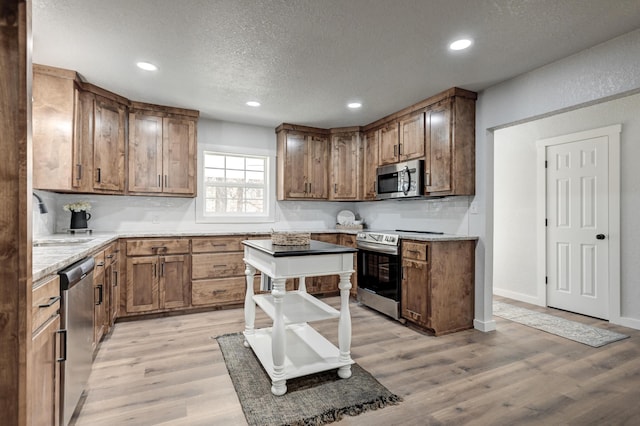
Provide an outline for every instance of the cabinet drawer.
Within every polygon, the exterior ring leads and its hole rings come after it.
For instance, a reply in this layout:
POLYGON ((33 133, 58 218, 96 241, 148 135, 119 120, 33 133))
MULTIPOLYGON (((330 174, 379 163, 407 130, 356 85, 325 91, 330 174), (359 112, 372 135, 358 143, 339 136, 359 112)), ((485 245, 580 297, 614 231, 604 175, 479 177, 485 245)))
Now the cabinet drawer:
POLYGON ((331 233, 319 233, 317 234, 311 234, 311 239, 315 240, 334 244, 338 244, 338 238, 339 234, 331 233))
MULTIPOLYGON (((243 303, 246 290, 246 281, 245 277, 236 277, 232 278, 200 280, 192 281, 192 306, 212 305, 236 303, 243 303)), ((260 280, 260 276, 254 277, 254 291, 259 290, 260 280)))
POLYGON ((104 254, 105 266, 109 266, 117 261, 118 247, 118 243, 114 243, 110 245, 104 250, 104 254))
POLYGON ((60 306, 60 281, 57 275, 53 277, 46 278, 36 283, 32 292, 32 332, 36 331, 52 317, 58 314, 60 306))
POLYGON ((95 263, 94 275, 104 270, 105 266, 105 252, 104 250, 93 254, 93 256, 95 263))
POLYGON ((411 259, 424 261, 428 261, 428 243, 422 242, 409 241, 403 240, 402 243, 402 259, 411 259))
POLYGON ((184 254, 189 253, 190 239, 154 239, 152 240, 128 240, 126 244, 127 256, 161 255, 170 254, 184 254))
POLYGON ((356 248, 356 237, 355 235, 347 234, 341 234, 340 237, 340 244, 350 247, 356 248))
POLYGON ((244 277, 245 265, 243 258, 243 252, 231 252, 227 253, 192 254, 192 279, 216 278, 220 278, 238 276, 244 277))
POLYGON ((223 236, 219 237, 197 238, 192 239, 192 252, 197 253, 214 252, 212 253, 223 252, 234 252, 243 251, 242 241, 247 239, 247 237, 243 235, 238 235, 234 236, 223 236))

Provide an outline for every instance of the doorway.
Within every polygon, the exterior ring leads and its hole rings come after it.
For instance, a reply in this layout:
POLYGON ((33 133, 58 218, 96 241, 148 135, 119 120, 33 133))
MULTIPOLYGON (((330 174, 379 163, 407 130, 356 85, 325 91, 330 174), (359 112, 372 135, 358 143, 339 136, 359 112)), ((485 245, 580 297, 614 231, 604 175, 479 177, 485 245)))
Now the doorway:
POLYGON ((536 143, 539 168, 537 201, 538 209, 538 280, 543 286, 538 294, 544 294, 547 306, 608 320, 619 317, 620 285, 619 227, 620 209, 619 201, 620 191, 619 147, 621 126, 616 125, 540 140, 536 143))

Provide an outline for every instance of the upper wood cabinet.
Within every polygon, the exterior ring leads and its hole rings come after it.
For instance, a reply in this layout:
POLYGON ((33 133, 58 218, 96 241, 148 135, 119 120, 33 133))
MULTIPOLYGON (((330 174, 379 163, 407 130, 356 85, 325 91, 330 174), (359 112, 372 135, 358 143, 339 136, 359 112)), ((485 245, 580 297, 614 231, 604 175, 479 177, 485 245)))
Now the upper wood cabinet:
POLYGON ((197 111, 177 110, 170 108, 150 109, 148 105, 134 103, 129 116, 129 169, 128 190, 132 193, 145 193, 151 195, 196 196, 196 165, 197 161, 196 146, 196 126, 198 115, 197 111), (189 115, 175 115, 180 113, 189 115))
POLYGON ((426 114, 426 121, 425 191, 425 195, 475 195, 475 99, 460 97, 454 97, 443 101, 429 108, 426 114))
POLYGON ((328 175, 327 171, 329 159, 329 139, 325 130, 306 127, 283 124, 276 129, 277 137, 277 200, 316 199, 328 199, 328 175))
POLYGON ((45 67, 34 64, 32 92, 33 100, 33 151, 33 187, 37 189, 44 189, 58 191, 76 191, 81 187, 82 159, 81 144, 77 134, 77 127, 79 123, 78 113, 80 92, 78 88, 79 78, 75 72, 49 67, 45 67))
POLYGON ((385 125, 379 129, 379 165, 392 164, 398 162, 399 134, 399 124, 395 121, 385 125))
POLYGON ((81 81, 75 72, 49 67, 34 65, 33 102, 33 172, 34 188, 65 192, 104 193, 123 193, 125 186, 125 163, 126 99, 81 81))
POLYGON ((334 200, 358 200, 361 163, 360 136, 360 128, 331 129, 330 175, 329 186, 329 199, 334 200))
POLYGON ((425 113, 421 111, 413 113, 406 117, 402 118, 399 123, 399 134, 400 138, 398 152, 399 161, 406 161, 412 159, 420 158, 424 157, 425 149, 425 113))
POLYGON ((379 154, 379 130, 372 130, 364 134, 364 136, 361 147, 361 154, 363 159, 361 173, 361 199, 366 200, 375 200, 377 192, 376 184, 377 182, 377 170, 379 154))

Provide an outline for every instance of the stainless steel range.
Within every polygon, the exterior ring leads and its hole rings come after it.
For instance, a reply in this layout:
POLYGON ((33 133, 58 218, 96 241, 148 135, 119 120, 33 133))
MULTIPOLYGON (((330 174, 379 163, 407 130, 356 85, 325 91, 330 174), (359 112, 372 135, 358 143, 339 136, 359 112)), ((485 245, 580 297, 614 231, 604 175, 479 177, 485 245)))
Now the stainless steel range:
POLYGON ((379 232, 362 232, 357 234, 358 262, 358 299, 360 303, 387 315, 397 320, 400 319, 400 304, 401 286, 399 245, 400 239, 399 234, 393 231, 381 231, 379 232))

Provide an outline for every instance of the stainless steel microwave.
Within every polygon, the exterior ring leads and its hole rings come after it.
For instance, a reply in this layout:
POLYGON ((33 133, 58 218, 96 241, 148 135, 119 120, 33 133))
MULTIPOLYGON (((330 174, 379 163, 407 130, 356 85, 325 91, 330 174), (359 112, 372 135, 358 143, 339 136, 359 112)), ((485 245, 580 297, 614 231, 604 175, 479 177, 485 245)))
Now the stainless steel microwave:
POLYGON ((377 177, 376 181, 377 195, 377 199, 407 198, 414 197, 419 197, 423 195, 424 160, 411 160, 406 162, 389 165, 381 166, 377 168, 377 177))

